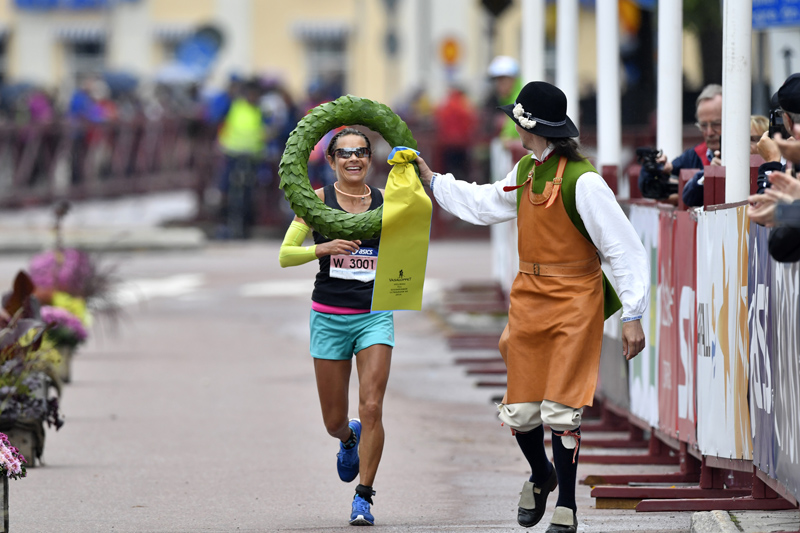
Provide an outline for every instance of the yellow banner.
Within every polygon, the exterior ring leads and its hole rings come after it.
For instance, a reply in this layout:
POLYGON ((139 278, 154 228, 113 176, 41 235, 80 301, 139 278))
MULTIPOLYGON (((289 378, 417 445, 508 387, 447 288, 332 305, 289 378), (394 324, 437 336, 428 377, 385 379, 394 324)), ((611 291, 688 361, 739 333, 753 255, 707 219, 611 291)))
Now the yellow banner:
POLYGON ((388 177, 383 207, 381 236, 372 301, 372 311, 411 310, 421 310, 423 289, 430 235, 432 204, 419 179, 412 164, 418 153, 410 148, 395 147, 387 160, 393 167, 388 177))

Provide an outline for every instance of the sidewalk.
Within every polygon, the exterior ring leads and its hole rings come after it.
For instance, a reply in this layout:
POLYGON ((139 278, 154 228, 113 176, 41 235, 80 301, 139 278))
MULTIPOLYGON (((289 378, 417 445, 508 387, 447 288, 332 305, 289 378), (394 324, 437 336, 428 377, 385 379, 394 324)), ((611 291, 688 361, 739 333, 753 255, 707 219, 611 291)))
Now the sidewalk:
POLYGON ((734 511, 730 512, 722 511, 696 512, 692 518, 692 533, 762 533, 795 532, 800 531, 800 510, 790 510, 788 511, 734 511))
MULTIPOLYGON (((205 245, 205 236, 199 229, 188 227, 163 227, 170 221, 190 219, 194 214, 195 206, 194 192, 189 191, 179 191, 103 200, 96 200, 73 203, 63 222, 64 245, 97 251, 162 250, 181 250, 198 248, 205 245)), ((54 219, 52 206, 0 211, 0 253, 34 253, 52 246, 54 241, 53 225, 54 219)))

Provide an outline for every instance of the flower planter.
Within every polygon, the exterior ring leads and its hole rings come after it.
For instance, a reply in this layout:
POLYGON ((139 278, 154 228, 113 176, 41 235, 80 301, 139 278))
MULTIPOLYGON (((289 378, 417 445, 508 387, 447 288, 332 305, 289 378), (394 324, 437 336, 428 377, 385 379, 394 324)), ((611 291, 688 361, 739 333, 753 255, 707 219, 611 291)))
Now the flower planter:
POLYGON ((45 436, 43 421, 36 419, 19 419, 14 421, 0 423, 0 432, 5 433, 7 436, 11 445, 15 446, 27 461, 27 468, 35 467, 37 460, 40 464, 43 451, 45 436))
POLYGON ((72 361, 75 349, 71 347, 59 347, 58 349, 61 359, 55 370, 57 376, 62 383, 71 383, 71 369, 72 361))
POLYGON ((0 483, 0 490, 2 490, 2 494, 3 516, 4 514, 3 523, 4 528, 3 531, 5 533, 9 533, 9 487, 8 478, 6 475, 2 475, 2 483, 0 483))

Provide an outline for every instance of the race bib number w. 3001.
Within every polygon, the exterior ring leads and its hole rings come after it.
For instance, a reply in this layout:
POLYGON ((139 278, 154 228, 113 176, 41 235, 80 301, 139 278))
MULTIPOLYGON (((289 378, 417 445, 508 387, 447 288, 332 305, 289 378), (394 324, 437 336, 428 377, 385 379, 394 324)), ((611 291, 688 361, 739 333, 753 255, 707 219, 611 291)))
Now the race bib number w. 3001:
POLYGON ((366 282, 374 281, 378 257, 378 250, 374 248, 361 248, 350 255, 332 255, 330 258, 330 269, 329 274, 331 278, 335 278, 361 281, 366 282))

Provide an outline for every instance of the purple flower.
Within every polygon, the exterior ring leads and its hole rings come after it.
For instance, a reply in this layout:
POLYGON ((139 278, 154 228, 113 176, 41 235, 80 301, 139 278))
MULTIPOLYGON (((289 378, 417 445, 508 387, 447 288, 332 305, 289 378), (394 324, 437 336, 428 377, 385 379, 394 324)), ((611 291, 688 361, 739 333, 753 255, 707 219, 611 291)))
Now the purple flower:
POLYGON ((53 289, 63 291, 76 296, 84 296, 86 281, 94 275, 94 266, 90 257, 87 253, 76 249, 66 249, 62 250, 51 250, 38 254, 31 259, 30 266, 30 276, 35 285, 43 289, 53 289))
POLYGON ((80 342, 86 340, 88 334, 80 319, 65 309, 51 306, 41 306, 41 319, 49 325, 56 327, 62 327, 68 329, 76 338, 80 342))

